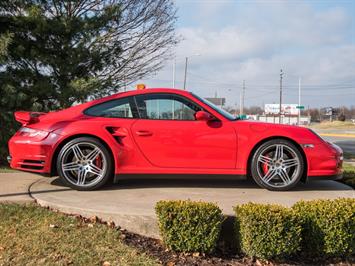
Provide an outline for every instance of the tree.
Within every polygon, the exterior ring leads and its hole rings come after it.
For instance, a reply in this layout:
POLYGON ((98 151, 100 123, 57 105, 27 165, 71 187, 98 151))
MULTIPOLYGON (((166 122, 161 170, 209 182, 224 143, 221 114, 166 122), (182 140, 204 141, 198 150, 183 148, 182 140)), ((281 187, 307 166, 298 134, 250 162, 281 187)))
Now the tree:
POLYGON ((346 121, 346 117, 344 113, 343 112, 339 114, 337 118, 338 120, 343 122, 346 121))
POLYGON ((10 43, 13 36, 13 35, 9 33, 5 33, 0 35, 0 65, 5 59, 6 54, 7 56, 7 51, 9 44, 10 43))
POLYGON ((0 145, 0 163, 7 151, 6 142, 15 129, 12 112, 19 109, 45 111, 68 107, 74 103, 116 92, 125 84, 129 84, 143 77, 154 73, 162 67, 162 63, 171 55, 171 49, 177 42, 174 31, 176 9, 172 0, 79 0, 75 1, 61 0, 13 0, 9 1, 0 1, 0 124, 1 128, 0 145))
MULTIPOLYGON (((7 154, 7 150, 6 146, 9 134, 13 133, 13 130, 9 129, 7 125, 14 125, 14 122, 10 112, 5 110, 2 110, 2 105, 0 105, 0 130, 1 128, 0 135, 0 164, 2 164, 5 160, 7 154)), ((3 63, 7 54, 8 48, 9 45, 12 39, 12 34, 6 33, 0 35, 0 64, 4 64, 3 63)), ((2 98, 6 96, 1 93, 2 92, 0 89, 0 97, 2 98)), ((1 104, 3 103, 0 100, 1 104)))
POLYGON ((20 107, 42 110, 71 106, 75 102, 80 102, 90 97, 95 97, 117 92, 123 84, 129 84, 149 74, 154 73, 161 68, 162 64, 170 55, 170 50, 178 41, 174 34, 175 10, 172 0, 109 0, 105 1, 91 0, 68 1, 64 0, 15 0, 0 2, 0 34, 13 34, 13 39, 8 48, 8 54, 5 59, 4 66, 0 68, 1 83, 6 90, 17 95, 20 99, 20 107))

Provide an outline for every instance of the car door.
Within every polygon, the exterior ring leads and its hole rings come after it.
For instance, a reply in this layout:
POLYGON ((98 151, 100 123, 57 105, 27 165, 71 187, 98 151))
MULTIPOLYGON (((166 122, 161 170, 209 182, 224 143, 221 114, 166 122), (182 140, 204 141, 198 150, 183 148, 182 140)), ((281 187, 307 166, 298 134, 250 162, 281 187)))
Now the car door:
POLYGON ((228 169, 235 168, 237 144, 236 132, 229 122, 213 121, 215 122, 197 121, 194 116, 195 112, 204 109, 190 100, 180 95, 167 93, 152 93, 135 96, 140 118, 135 121, 131 128, 133 137, 137 145, 148 161, 153 165, 159 167, 219 169, 228 169))

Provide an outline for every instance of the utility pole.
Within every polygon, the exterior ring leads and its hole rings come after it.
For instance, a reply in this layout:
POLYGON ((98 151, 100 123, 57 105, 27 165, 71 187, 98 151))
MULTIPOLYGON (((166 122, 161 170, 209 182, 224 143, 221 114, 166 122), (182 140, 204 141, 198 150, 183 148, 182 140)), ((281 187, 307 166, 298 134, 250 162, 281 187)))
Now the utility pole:
POLYGON ((172 88, 175 88, 175 80, 176 66, 176 59, 174 56, 173 65, 172 82, 172 88))
POLYGON ((186 85, 187 77, 187 73, 188 61, 188 57, 185 57, 185 67, 184 82, 183 89, 186 90, 186 85))
POLYGON ((243 80, 243 84, 242 95, 241 110, 241 114, 244 114, 244 107, 245 93, 245 80, 243 80))
POLYGON ((281 125, 282 121, 282 116, 281 118, 282 114, 282 84, 283 74, 284 74, 281 68, 280 73, 280 101, 279 105, 280 103, 279 110, 279 122, 281 125))
POLYGON ((239 114, 241 116, 243 111, 242 108, 243 108, 242 105, 242 91, 240 91, 240 95, 239 104, 240 107, 239 114))
POLYGON ((301 119, 301 78, 299 78, 298 83, 298 108, 299 106, 298 111, 298 125, 300 125, 301 119))

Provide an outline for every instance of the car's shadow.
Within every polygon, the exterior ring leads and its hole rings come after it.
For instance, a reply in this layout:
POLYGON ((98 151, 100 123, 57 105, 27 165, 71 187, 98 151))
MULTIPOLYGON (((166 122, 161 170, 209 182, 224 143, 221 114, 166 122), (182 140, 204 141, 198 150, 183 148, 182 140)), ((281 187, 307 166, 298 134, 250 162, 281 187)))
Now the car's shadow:
MULTIPOLYGON (((160 176, 154 175, 134 174, 136 175, 120 175, 117 183, 107 185, 99 190, 119 190, 151 188, 225 188, 248 189, 259 189, 259 187, 252 179, 245 180, 235 179, 235 176, 223 175, 210 175, 206 177, 206 175, 158 175, 160 176)), ((324 180, 320 181, 312 181, 305 183, 300 182, 297 186, 288 192, 297 191, 336 191, 353 190, 352 188, 336 181, 331 181, 324 180)), ((55 186, 65 187, 60 178, 56 178, 50 183, 55 186)))

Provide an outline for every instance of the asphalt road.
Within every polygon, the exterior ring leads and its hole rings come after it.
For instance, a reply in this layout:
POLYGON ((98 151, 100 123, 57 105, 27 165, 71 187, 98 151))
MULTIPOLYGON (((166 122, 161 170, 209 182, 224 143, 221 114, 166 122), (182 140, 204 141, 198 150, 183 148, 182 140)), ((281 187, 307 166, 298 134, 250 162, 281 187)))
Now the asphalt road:
POLYGON ((323 138, 329 141, 334 143, 343 149, 343 151, 348 153, 355 154, 355 138, 336 137, 323 136, 323 138))

